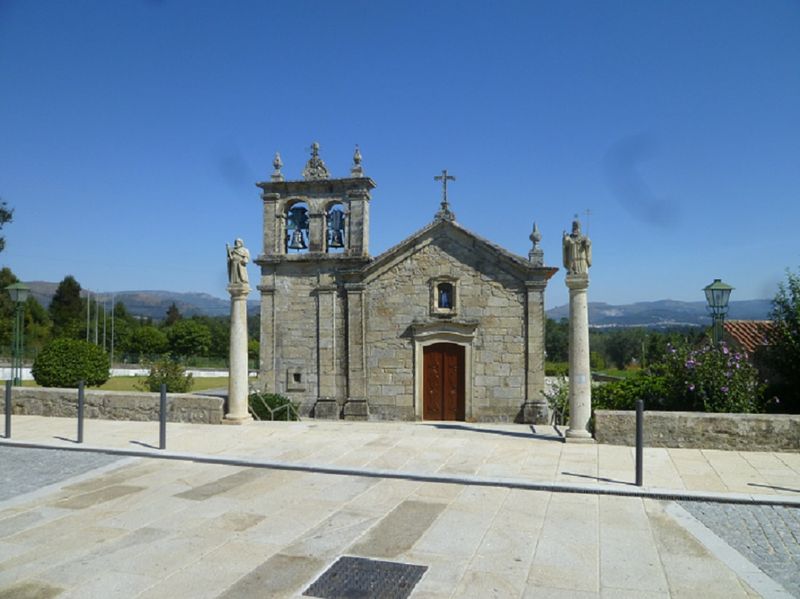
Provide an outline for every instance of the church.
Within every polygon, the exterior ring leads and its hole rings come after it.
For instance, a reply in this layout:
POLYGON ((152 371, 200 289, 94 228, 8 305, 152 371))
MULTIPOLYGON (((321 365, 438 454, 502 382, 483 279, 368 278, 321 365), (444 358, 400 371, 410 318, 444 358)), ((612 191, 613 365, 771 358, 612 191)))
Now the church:
POLYGON ((467 230, 457 222, 447 200, 448 172, 442 172, 443 199, 431 223, 376 257, 369 255, 370 201, 375 182, 365 174, 357 147, 349 177, 332 178, 314 143, 300 180, 285 180, 280 156, 276 153, 270 180, 258 184, 263 202, 263 250, 254 262, 260 267, 260 339, 259 388, 284 395, 300 405, 300 415, 326 419, 533 422, 547 422, 548 412, 544 391, 544 291, 557 268, 544 266, 538 228, 531 233, 532 248, 526 260, 467 230))

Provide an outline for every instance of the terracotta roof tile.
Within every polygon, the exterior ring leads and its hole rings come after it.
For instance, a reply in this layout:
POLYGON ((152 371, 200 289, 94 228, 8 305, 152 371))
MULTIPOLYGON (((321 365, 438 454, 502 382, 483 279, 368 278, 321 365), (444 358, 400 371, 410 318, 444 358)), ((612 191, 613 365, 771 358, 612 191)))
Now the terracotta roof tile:
POLYGON ((772 326, 772 322, 767 320, 728 320, 723 323, 724 331, 725 335, 740 346, 746 351, 751 354, 757 350, 758 348, 767 344, 766 336, 768 331, 772 326))

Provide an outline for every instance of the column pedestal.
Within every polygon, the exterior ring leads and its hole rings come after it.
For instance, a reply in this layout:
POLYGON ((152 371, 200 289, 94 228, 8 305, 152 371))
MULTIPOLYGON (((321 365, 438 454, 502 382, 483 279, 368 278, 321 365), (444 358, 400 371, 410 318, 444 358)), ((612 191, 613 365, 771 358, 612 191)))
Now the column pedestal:
POLYGON ((229 369, 228 398, 227 411, 224 419, 231 423, 242 423, 253 419, 248 410, 248 346, 247 319, 247 298, 251 288, 246 284, 232 284, 227 287, 231 298, 229 369))
POLYGON ((595 443, 588 429, 591 412, 591 382, 587 291, 589 284, 588 274, 568 274, 566 278, 566 284, 569 289, 570 298, 569 333, 569 427, 565 434, 566 442, 595 443))

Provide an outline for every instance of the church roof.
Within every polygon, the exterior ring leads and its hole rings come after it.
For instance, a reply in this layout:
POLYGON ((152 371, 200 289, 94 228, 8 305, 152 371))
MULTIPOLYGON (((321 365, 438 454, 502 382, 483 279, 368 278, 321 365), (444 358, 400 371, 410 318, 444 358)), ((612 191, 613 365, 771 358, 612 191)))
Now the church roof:
POLYGON ((557 272, 559 268, 543 266, 535 266, 528 260, 511 252, 465 228, 453 220, 438 218, 429 224, 373 259, 369 264, 364 267, 364 274, 368 275, 382 271, 387 267, 410 253, 422 243, 433 238, 438 234, 450 232, 463 239, 469 240, 475 247, 493 255, 498 265, 516 274, 520 279, 525 280, 537 279, 546 281, 557 272))

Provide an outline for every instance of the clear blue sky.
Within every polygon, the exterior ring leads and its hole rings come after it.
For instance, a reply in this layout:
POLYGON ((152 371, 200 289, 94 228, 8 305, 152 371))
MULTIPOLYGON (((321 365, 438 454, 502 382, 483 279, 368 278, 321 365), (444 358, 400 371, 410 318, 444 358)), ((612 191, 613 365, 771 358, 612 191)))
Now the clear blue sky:
MULTIPOLYGON (((771 298, 786 269, 800 266, 800 2, 794 0, 567 2, 484 2, 46 1, 0 0, 0 196, 15 209, 14 222, 3 229, 8 244, 0 259, 24 280, 61 280, 67 273, 92 290, 166 289, 226 295, 224 244, 241 235, 254 255, 260 253, 261 203, 255 182, 269 178, 274 151, 282 152, 287 177, 299 178, 312 140, 320 141, 322 156, 335 177, 348 174, 354 144, 361 145, 366 173, 378 183, 372 199, 371 248, 374 256, 430 222, 439 205, 440 187, 432 179, 444 167, 458 178, 450 187, 453 208, 460 224, 520 255, 527 255, 532 221, 540 223, 546 263, 560 267, 560 237, 576 212, 592 211, 588 226, 594 249, 590 300, 614 303, 661 299, 702 300, 701 288, 719 276, 736 288, 732 299, 771 298)), ((567 302, 563 269, 547 287, 548 308, 567 302)))

